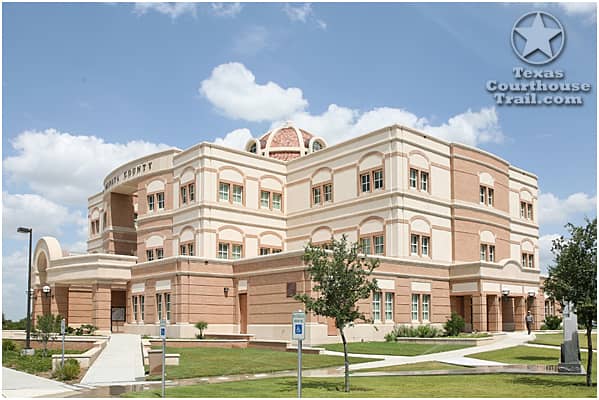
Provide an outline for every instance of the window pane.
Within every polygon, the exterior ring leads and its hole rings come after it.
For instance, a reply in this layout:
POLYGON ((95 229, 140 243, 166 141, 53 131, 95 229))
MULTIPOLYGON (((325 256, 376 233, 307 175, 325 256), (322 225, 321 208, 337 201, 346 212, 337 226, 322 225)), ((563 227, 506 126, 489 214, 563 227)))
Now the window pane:
POLYGON ((528 258, 526 254, 522 254, 522 265, 523 267, 527 267, 527 264, 528 258))
POLYGON ((227 243, 219 243, 219 245, 218 258, 223 259, 228 259, 229 248, 229 244, 227 243))
POLYGON ((230 188, 229 184, 224 183, 220 183, 219 186, 219 196, 220 200, 224 201, 228 201, 229 199, 229 188, 230 188))
POLYGON ((532 204, 527 204, 527 208, 528 212, 527 214, 527 218, 532 220, 532 204))
POLYGON ((421 177, 420 175, 421 181, 421 190, 426 191, 428 191, 428 173, 426 172, 421 172, 421 177))
POLYGON ((380 170, 378 170, 374 171, 373 176, 374 174, 374 188, 375 190, 382 189, 384 184, 383 183, 383 173, 382 169, 380 170))
POLYGON ((417 294, 412 294, 412 300, 411 315, 411 319, 414 321, 418 321, 418 317, 419 299, 419 295, 417 294))
POLYGON ((488 205, 492 206, 494 202, 494 190, 489 188, 488 191, 488 205))
POLYGON ((484 204, 485 202, 486 187, 480 186, 480 203, 484 204))
POLYGON ((260 255, 268 255, 270 252, 270 248, 260 248, 260 255))
POLYGON ((190 256, 194 256, 194 245, 191 243, 190 243, 186 246, 188 246, 188 255, 190 256))
POLYGON ((140 296, 140 312, 141 320, 142 322, 145 318, 145 296, 140 296))
POLYGON ((272 197, 273 209, 280 210, 281 210, 281 203, 282 195, 279 193, 272 193, 272 197))
POLYGON ((360 238, 360 252, 367 255, 372 253, 370 253, 371 247, 371 239, 368 237, 363 237, 365 238, 360 238))
POLYGON ((186 247, 185 245, 181 245, 180 248, 180 255, 186 255, 186 247))
POLYGON ((429 244, 430 238, 425 236, 422 236, 421 241, 421 255, 424 256, 428 256, 429 254, 429 244))
POLYGON ((487 246, 485 245, 480 245, 480 260, 482 261, 486 261, 487 259, 486 255, 487 251, 487 246))
POLYGON ((156 251, 156 255, 157 259, 162 259, 164 254, 163 249, 164 248, 157 248, 156 251))
POLYGON ((419 237, 418 235, 411 235, 411 254, 414 255, 418 255, 419 237))
POLYGON ((171 307, 170 300, 170 295, 171 294, 167 293, 165 295, 165 302, 166 314, 166 318, 169 322, 171 318, 170 305, 171 307))
POLYGON ((153 261, 154 257, 153 254, 153 250, 146 250, 146 253, 147 261, 153 261))
POLYGON ((375 236, 374 239, 374 253, 378 255, 383 255, 384 253, 384 236, 380 235, 382 236, 375 236))
POLYGON ((185 187, 181 187, 181 200, 184 205, 187 201, 187 188, 185 187))
POLYGON ((490 262, 494 262, 495 260, 495 246, 489 246, 489 260, 490 262))
POLYGON ((331 202, 332 200, 332 184, 327 184, 325 185, 324 186, 324 201, 327 202, 331 202))
POLYGON ((370 174, 363 174, 360 176, 361 184, 361 191, 364 192, 370 192, 370 174))
POLYGON ((149 211, 153 211, 154 209, 154 195, 149 195, 148 197, 147 195, 148 209, 149 211))
POLYGON ((164 209, 165 208, 164 197, 164 192, 159 192, 161 193, 157 193, 158 208, 160 209, 164 209))
POLYGON ((390 321, 394 320, 393 319, 393 293, 391 293, 387 292, 386 294, 385 292, 385 320, 390 321))
POLYGON ((240 259, 242 256, 242 245, 235 245, 235 243, 232 247, 232 259, 240 259))
POLYGON ((313 204, 320 204, 321 200, 321 191, 320 187, 317 187, 312 189, 313 193, 313 204))
POLYGON ((409 184, 411 188, 416 188, 417 186, 417 177, 418 171, 415 169, 410 169, 410 171, 409 184))
POLYGON ((534 255, 530 254, 529 257, 529 265, 528 263, 529 268, 534 268, 534 255))
POLYGON ((238 204, 242 204, 243 200, 243 187, 238 185, 233 185, 233 202, 238 204))
POLYGON ((188 190, 189 194, 189 198, 190 202, 195 200, 195 185, 193 184, 189 184, 189 188, 188 190))
POLYGON ((161 294, 156 294, 156 299, 157 317, 160 322, 162 319, 162 298, 161 294))
POLYGON ((381 295, 380 292, 376 292, 374 293, 373 294, 373 320, 378 321, 380 321, 381 317, 380 300, 381 295))
POLYGON ((423 321, 429 321, 429 317, 430 313, 429 314, 430 300, 430 295, 423 295, 422 298, 422 317, 423 321))
POLYGON ((261 207, 269 209, 270 207, 270 192, 266 191, 261 191, 261 207))
POLYGON ((521 202, 520 205, 520 214, 521 218, 525 218, 525 214, 526 210, 525 203, 521 202))

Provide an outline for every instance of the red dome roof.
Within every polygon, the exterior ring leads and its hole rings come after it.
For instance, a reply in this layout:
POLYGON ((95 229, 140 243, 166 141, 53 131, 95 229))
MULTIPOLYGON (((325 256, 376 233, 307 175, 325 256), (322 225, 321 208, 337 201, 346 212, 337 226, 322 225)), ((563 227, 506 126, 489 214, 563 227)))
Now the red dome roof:
POLYGON ((281 126, 273 129, 264 134, 257 140, 252 138, 246 147, 246 150, 272 158, 278 159, 284 161, 288 161, 310 153, 311 151, 310 147, 312 142, 318 141, 321 145, 319 149, 326 145, 323 139, 317 138, 310 133, 293 125, 290 121, 281 126))

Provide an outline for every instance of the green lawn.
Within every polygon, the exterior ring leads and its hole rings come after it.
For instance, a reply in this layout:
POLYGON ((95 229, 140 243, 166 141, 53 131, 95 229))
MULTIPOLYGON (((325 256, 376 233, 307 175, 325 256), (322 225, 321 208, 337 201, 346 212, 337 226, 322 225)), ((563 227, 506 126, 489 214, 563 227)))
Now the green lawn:
MULTIPOLYGON (((509 364, 522 364, 557 365, 560 360, 560 349, 541 348, 526 346, 516 346, 509 348, 470 355, 471 358, 501 362, 509 364)), ((582 364, 586 369, 587 356, 587 352, 581 352, 582 364)), ((593 357, 593 368, 596 372, 596 361, 597 357, 593 357)))
MULTIPOLYGON (((2 366, 33 374, 38 374, 51 371, 52 367, 52 354, 61 354, 61 351, 57 350, 48 350, 46 356, 43 356, 42 350, 36 350, 34 356, 24 356, 20 354, 21 346, 17 345, 15 350, 2 351, 2 366)), ((81 353, 80 351, 66 350, 64 354, 74 354, 81 353)))
MULTIPOLYGON (((530 343, 547 345, 560 346, 563 341, 563 333, 555 333, 547 334, 535 333, 536 338, 534 341, 528 342, 530 343)), ((581 348, 587 348, 587 340, 586 333, 579 333, 579 344, 581 348)), ((593 349, 597 349, 597 335, 598 334, 594 333, 590 336, 592 337, 593 349)))
MULTIPOLYGON (((180 353, 180 366, 167 366, 167 373, 168 379, 176 379, 211 376, 262 373, 297 369, 297 353, 252 348, 242 349, 207 348, 167 348, 167 353, 180 353)), ((319 368, 343 365, 343 358, 338 356, 331 356, 311 354, 303 354, 303 368, 319 368)), ((361 358, 350 358, 350 363, 366 362, 376 360, 361 358)), ((159 379, 159 377, 150 377, 150 379, 159 379)))
MULTIPOLYGON (((445 344, 424 344, 412 343, 390 342, 357 342, 348 344, 348 350, 350 353, 363 354, 376 354, 402 356, 415 356, 448 351, 471 347, 471 345, 445 344)), ((339 343, 329 344, 321 346, 329 350, 343 352, 343 345, 339 343)))
POLYGON ((410 364, 389 366, 376 368, 358 370, 352 371, 356 373, 365 372, 376 372, 381 371, 385 372, 406 371, 420 371, 443 370, 458 370, 471 369, 468 367, 450 364, 439 362, 434 361, 430 362, 422 362, 410 364))
MULTIPOLYGON (((566 398, 579 397, 596 397, 596 386, 587 388, 584 384, 584 377, 565 376, 499 375, 413 376, 375 377, 351 377, 351 392, 347 394, 341 391, 343 386, 343 378, 303 379, 303 397, 436 397, 440 398, 455 397, 497 397, 501 398, 520 397, 562 397, 566 398)), ((269 397, 288 398, 296 397, 296 381, 293 377, 258 380, 173 387, 166 390, 167 397, 265 398, 269 397)), ((159 390, 126 393, 126 397, 159 397, 159 390)))

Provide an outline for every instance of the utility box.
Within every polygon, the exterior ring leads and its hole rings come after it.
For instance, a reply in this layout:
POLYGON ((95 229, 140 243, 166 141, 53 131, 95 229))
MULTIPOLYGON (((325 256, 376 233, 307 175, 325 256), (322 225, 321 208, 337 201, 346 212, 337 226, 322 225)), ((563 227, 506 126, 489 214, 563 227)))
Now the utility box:
POLYGON ((152 349, 148 351, 149 367, 149 375, 162 375, 162 349, 152 349))

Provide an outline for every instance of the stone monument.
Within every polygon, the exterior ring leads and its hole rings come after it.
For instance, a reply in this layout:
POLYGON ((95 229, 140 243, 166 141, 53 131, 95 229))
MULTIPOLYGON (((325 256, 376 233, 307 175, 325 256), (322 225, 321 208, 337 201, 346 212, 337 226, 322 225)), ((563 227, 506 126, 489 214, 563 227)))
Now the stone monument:
POLYGON ((577 317, 570 302, 564 305, 563 314, 563 324, 564 340, 561 346, 561 358, 558 367, 558 372, 581 373, 582 369, 580 361, 580 351, 579 346, 577 317))

